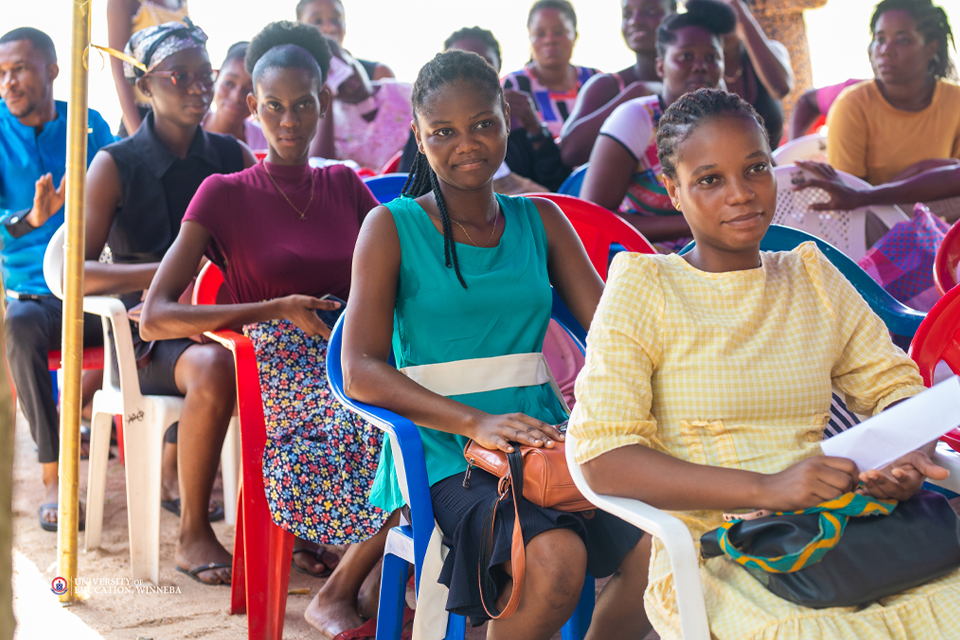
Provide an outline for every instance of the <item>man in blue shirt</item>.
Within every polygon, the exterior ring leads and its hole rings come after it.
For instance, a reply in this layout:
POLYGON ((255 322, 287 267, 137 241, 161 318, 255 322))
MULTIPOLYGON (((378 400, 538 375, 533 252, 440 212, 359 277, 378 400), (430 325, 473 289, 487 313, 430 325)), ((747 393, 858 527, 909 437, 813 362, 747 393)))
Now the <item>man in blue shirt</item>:
MULTIPOLYGON (((47 530, 56 531, 58 486, 59 419, 47 363, 47 350, 61 348, 62 302, 51 294, 43 278, 42 259, 51 238, 64 221, 65 176, 67 129, 67 104, 53 99, 53 82, 59 73, 54 45, 49 36, 33 28, 18 28, 0 37, 0 232, 2 275, 7 301, 4 323, 8 363, 19 401, 38 449, 46 492, 45 503, 40 509, 40 525, 47 530)), ((116 140, 98 112, 89 110, 88 164, 101 147, 116 140)), ((102 340, 99 320, 84 323, 85 343, 102 340)))

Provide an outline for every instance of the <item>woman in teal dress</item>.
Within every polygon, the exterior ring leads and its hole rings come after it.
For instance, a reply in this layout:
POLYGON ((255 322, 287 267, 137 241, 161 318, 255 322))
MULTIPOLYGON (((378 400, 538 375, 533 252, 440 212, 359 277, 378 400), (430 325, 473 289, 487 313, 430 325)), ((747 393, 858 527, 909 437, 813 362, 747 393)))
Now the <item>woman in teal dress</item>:
MULTIPOLYGON (((488 619, 479 597, 479 547, 484 509, 496 493, 496 477, 474 468, 466 484, 463 448, 469 439, 488 449, 512 450, 512 443, 551 448, 564 439, 556 426, 567 418, 566 408, 547 382, 478 392, 424 377, 408 368, 507 355, 540 353, 550 317, 552 285, 579 322, 588 327, 604 287, 570 224, 553 202, 537 198, 513 198, 493 193, 492 178, 505 156, 509 115, 495 71, 476 54, 453 50, 437 56, 421 70, 413 91, 414 129, 420 150, 402 197, 369 213, 361 230, 353 263, 351 309, 345 320, 343 360, 347 395, 391 410, 417 423, 422 436, 435 517, 450 551, 444 562, 439 581, 450 588, 446 609, 471 617, 476 625, 488 619), (408 377, 387 363, 392 346, 398 368, 407 369, 408 377)), ((602 594, 590 632, 597 638, 643 637, 648 626, 640 597, 646 581, 649 547, 635 528, 601 511, 590 517, 541 508, 521 498, 519 506, 527 557, 523 596, 514 615, 492 621, 487 638, 547 639, 557 632, 576 606, 586 570, 599 577, 615 574, 602 594)), ((514 518, 498 517, 489 569, 497 584, 500 608, 510 593, 510 542, 514 518)), ((403 505, 389 446, 384 448, 371 499, 376 506, 390 510, 403 505)), ((513 511, 508 499, 503 514, 513 511)))

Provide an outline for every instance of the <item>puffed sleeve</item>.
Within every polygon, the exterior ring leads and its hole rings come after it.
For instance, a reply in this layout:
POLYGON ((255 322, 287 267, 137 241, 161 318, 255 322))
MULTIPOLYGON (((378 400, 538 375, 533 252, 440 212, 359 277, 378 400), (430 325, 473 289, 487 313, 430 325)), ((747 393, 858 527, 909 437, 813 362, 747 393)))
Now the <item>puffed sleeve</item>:
POLYGON ((587 340, 586 362, 577 379, 575 390, 577 401, 569 422, 569 430, 579 441, 574 455, 581 464, 613 449, 634 444, 649 446, 657 431, 657 423, 651 412, 652 396, 651 378, 662 356, 662 338, 660 330, 665 304, 654 256, 620 253, 613 262, 607 284, 593 320, 587 340))
POLYGON ((868 140, 867 115, 864 111, 862 102, 854 92, 862 85, 854 85, 843 91, 833 104, 827 116, 828 140, 827 150, 829 163, 837 169, 861 178, 867 178, 869 171, 867 163, 867 148, 868 140))
POLYGON ((831 374, 834 386, 846 395, 846 405, 853 411, 863 414, 879 413, 896 401, 913 396, 925 389, 916 364, 892 342, 886 326, 854 287, 820 251, 813 242, 806 242, 797 249, 821 299, 830 309, 836 324, 836 357, 831 374))

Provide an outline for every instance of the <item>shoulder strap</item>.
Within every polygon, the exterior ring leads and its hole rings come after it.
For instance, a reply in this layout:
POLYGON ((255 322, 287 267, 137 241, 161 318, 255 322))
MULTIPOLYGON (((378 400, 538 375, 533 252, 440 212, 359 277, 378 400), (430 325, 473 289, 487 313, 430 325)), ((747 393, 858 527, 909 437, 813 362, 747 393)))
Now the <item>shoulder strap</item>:
POLYGON ((513 441, 514 452, 506 454, 510 472, 500 480, 500 494, 490 505, 485 515, 480 542, 479 565, 479 582, 482 604, 487 614, 493 619, 508 618, 516 611, 521 598, 525 576, 525 548, 519 513, 519 498, 523 493, 523 470, 519 444, 513 441), (496 583, 490 572, 490 564, 494 546, 496 513, 501 502, 508 494, 512 496, 515 518, 511 542, 512 588, 510 597, 503 610, 498 610, 496 602, 496 583))

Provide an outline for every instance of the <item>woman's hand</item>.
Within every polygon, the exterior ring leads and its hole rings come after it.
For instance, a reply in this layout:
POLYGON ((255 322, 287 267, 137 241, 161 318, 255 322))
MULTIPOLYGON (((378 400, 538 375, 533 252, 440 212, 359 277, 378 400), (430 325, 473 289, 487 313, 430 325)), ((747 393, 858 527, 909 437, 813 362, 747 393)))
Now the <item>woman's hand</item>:
POLYGON ((945 479, 949 474, 947 470, 933 463, 927 454, 919 450, 908 453, 881 470, 874 469, 860 473, 858 478, 865 484, 860 492, 878 499, 893 499, 899 501, 907 500, 919 490, 927 477, 939 480, 945 479))
POLYGON ((855 489, 858 483, 858 471, 854 462, 845 458, 816 456, 804 460, 779 473, 762 476, 760 498, 757 507, 778 511, 792 511, 806 509, 828 500, 832 500, 855 489))
POLYGON ((794 186, 794 191, 800 191, 811 188, 820 188, 830 196, 828 200, 824 202, 810 204, 809 209, 817 211, 849 211, 865 205, 864 195, 867 191, 854 188, 844 183, 832 166, 822 162, 799 160, 794 164, 803 169, 820 177, 812 179, 808 178, 801 184, 794 186))
POLYGON ((320 336, 326 339, 330 339, 331 329, 325 323, 320 320, 315 311, 320 310, 336 310, 342 305, 337 302, 304 295, 292 295, 277 299, 280 317, 289 320, 310 337, 320 336))
POLYGON ((498 449, 507 453, 513 452, 514 448, 509 442, 516 442, 522 445, 551 448, 555 446, 555 442, 562 442, 565 436, 554 426, 520 413, 493 415, 487 414, 479 421, 471 438, 481 446, 491 450, 498 449))
POLYGON ((506 89, 503 91, 504 97, 510 108, 510 115, 517 120, 526 131, 532 135, 539 133, 541 125, 538 113, 532 99, 528 94, 514 90, 506 89))

